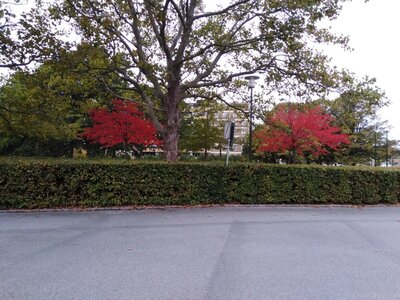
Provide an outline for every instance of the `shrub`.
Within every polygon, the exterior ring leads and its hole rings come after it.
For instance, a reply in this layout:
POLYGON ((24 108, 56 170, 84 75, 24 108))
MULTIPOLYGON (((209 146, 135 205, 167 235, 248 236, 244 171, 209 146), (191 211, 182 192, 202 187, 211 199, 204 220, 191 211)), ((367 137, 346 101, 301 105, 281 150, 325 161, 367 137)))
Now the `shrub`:
POLYGON ((250 204, 363 204, 400 203, 400 170, 344 167, 333 167, 234 163, 227 167, 222 163, 196 163, 192 162, 172 164, 157 162, 114 160, 8 159, 2 158, 0 162, 0 209, 23 208, 83 207, 133 205, 179 205, 202 204, 231 204, 235 203, 250 204))

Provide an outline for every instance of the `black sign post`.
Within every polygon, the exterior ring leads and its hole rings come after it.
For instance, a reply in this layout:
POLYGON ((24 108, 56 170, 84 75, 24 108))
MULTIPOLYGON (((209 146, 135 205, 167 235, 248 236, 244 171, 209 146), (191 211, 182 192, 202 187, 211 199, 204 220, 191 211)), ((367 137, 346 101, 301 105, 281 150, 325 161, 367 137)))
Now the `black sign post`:
POLYGON ((230 149, 233 148, 233 144, 234 134, 235 125, 233 122, 229 122, 225 124, 224 129, 224 138, 227 139, 227 153, 226 162, 226 166, 228 166, 229 160, 230 149))

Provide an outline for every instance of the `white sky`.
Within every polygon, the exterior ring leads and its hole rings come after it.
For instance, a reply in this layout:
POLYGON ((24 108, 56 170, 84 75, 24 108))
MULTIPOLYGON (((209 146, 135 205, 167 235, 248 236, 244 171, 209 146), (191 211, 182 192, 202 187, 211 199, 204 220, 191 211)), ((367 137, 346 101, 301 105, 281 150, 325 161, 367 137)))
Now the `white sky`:
POLYGON ((380 114, 382 120, 388 120, 392 127, 389 133, 389 138, 400 140, 400 83, 399 79, 400 65, 400 41, 399 37, 400 23, 400 0, 371 0, 365 4, 363 0, 354 0, 343 5, 343 10, 338 19, 330 23, 332 32, 341 33, 350 36, 350 46, 355 50, 352 52, 345 52, 338 48, 331 48, 325 52, 333 58, 333 63, 339 67, 344 67, 355 73, 360 78, 366 75, 377 78, 377 84, 381 89, 385 91, 387 97, 391 102, 390 107, 383 109, 380 114))

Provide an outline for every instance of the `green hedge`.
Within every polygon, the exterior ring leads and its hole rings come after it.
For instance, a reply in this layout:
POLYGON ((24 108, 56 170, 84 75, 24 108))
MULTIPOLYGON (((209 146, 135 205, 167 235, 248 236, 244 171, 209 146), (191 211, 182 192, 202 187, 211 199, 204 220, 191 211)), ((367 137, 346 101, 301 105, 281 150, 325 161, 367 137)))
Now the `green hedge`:
POLYGON ((134 205, 230 204, 234 203, 251 204, 365 204, 400 203, 400 170, 341 167, 291 166, 235 163, 226 168, 223 164, 209 163, 186 163, 170 164, 158 162, 90 161, 56 160, 42 160, 28 159, 22 160, 1 158, 0 163, 0 209, 23 208, 84 207, 134 205))

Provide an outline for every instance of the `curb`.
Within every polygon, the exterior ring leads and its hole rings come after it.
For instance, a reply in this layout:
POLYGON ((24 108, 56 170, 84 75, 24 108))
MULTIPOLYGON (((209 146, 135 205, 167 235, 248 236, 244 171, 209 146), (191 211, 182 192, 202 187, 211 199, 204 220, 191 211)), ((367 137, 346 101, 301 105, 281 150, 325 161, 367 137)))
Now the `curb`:
POLYGON ((32 209, 18 209, 0 210, 0 214, 13 213, 30 213, 67 212, 80 212, 113 211, 124 211, 147 210, 163 210, 205 208, 351 208, 356 209, 371 208, 400 207, 400 204, 387 204, 367 205, 325 204, 321 205, 313 204, 220 204, 222 205, 214 204, 208 205, 182 205, 160 206, 132 206, 110 207, 90 207, 84 208, 80 207, 60 208, 32 209))

